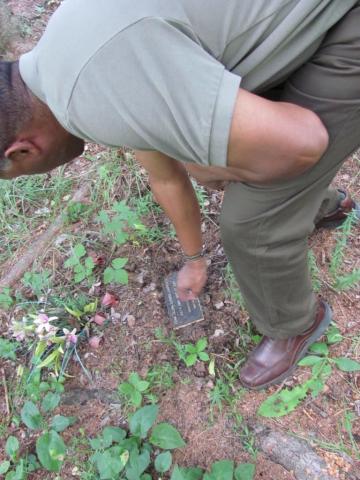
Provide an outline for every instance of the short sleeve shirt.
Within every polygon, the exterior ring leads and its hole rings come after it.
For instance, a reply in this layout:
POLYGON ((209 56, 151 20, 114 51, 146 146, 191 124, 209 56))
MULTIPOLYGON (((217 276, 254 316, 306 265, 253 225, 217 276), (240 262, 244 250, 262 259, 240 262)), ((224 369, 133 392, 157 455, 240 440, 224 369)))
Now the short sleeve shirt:
POLYGON ((239 86, 258 93, 279 82, 303 63, 318 47, 326 31, 354 6, 355 0, 138 0, 65 0, 53 16, 41 40, 33 50, 20 58, 20 72, 24 81, 33 93, 45 102, 63 127, 76 136, 110 146, 126 145, 135 149, 160 151, 180 161, 208 165, 226 166, 228 141, 233 111, 239 86))

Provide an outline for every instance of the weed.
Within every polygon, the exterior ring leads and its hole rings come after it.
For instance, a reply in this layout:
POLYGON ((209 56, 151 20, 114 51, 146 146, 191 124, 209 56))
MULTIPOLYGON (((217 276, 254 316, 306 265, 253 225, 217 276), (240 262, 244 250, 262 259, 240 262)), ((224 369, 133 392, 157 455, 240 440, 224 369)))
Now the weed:
POLYGON ((360 269, 356 269, 349 273, 344 275, 340 275, 344 259, 346 255, 346 249, 348 241, 352 234, 353 227, 358 221, 357 215, 355 211, 351 212, 337 232, 337 241, 331 256, 331 259, 329 267, 329 271, 333 279, 333 284, 334 288, 340 291, 350 289, 360 282, 360 269))
POLYGON ((317 264, 316 256, 315 256, 314 252, 310 249, 308 252, 308 261, 312 283, 313 289, 315 292, 319 292, 321 288, 321 283, 320 276, 321 278, 321 273, 317 264))
POLYGON ((146 376, 146 380, 150 383, 150 390, 158 394, 159 393, 164 390, 171 389, 174 385, 173 376, 176 369, 169 362, 165 362, 165 363, 153 366, 149 370, 146 376))
POLYGON ((305 382, 291 389, 283 389, 267 398, 261 405, 257 414, 267 417, 279 417, 287 414, 294 410, 299 404, 310 393, 314 399, 318 396, 324 387, 326 381, 332 372, 332 366, 334 365, 340 370, 346 372, 354 372, 360 370, 360 363, 345 357, 333 358, 329 357, 329 349, 326 343, 314 343, 310 348, 310 352, 315 355, 310 354, 299 362, 298 365, 312 367, 311 377, 305 382))
POLYGON ((182 344, 178 342, 173 334, 168 338, 164 336, 161 328, 157 328, 155 331, 156 338, 162 342, 175 348, 177 354, 180 360, 184 362, 187 367, 193 366, 197 361, 207 362, 210 360, 209 355, 204 351, 207 347, 207 339, 204 337, 200 339, 194 344, 190 343, 182 344))
POLYGON ((85 247, 81 244, 76 244, 73 249, 72 256, 66 260, 64 264, 65 268, 72 268, 74 272, 74 282, 79 283, 86 279, 91 283, 93 280, 93 276, 92 274, 95 267, 94 262, 92 258, 86 255, 86 251, 85 247))
POLYGON ((48 270, 44 270, 41 272, 26 272, 22 278, 22 282, 24 286, 30 288, 36 297, 39 299, 45 294, 46 294, 48 289, 49 289, 51 272, 48 270))
POLYGON ((143 399, 143 395, 149 390, 150 382, 143 380, 139 377, 138 373, 132 372, 129 376, 127 382, 124 382, 119 385, 118 390, 121 396, 125 398, 131 406, 138 407, 142 404, 143 399))
POLYGON ((14 303, 14 301, 10 294, 11 292, 10 288, 2 288, 4 289, 0 290, 0 308, 6 310, 10 308, 14 303))
POLYGON ((227 286, 226 289, 226 294, 229 299, 237 304, 242 310, 246 310, 244 299, 239 289, 236 279, 232 270, 230 264, 227 264, 225 270, 225 281, 227 286))
POLYGON ((111 261, 111 265, 105 269, 103 277, 104 279, 104 283, 107 284, 111 283, 128 284, 128 275, 126 271, 123 267, 125 266, 128 260, 127 258, 117 258, 111 261))

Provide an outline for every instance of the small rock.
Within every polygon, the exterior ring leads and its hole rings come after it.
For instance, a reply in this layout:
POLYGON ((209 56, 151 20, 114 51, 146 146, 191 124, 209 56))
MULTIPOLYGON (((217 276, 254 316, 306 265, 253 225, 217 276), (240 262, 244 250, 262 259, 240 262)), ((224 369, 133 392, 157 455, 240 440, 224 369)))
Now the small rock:
POLYGON ((220 301, 220 302, 215 303, 214 306, 217 310, 221 310, 224 306, 224 302, 220 301))
POLYGON ((148 285, 148 286, 143 289, 143 292, 146 294, 152 292, 156 289, 156 284, 153 282, 148 285))
POLYGON ((356 413, 359 418, 360 416, 360 400, 356 400, 354 403, 354 408, 356 413))
POLYGON ((214 333, 211 337, 212 338, 216 338, 220 337, 224 335, 224 331, 221 329, 216 329, 214 333))
POLYGON ((69 237, 69 235, 67 234, 62 234, 57 237, 54 242, 55 246, 57 246, 57 247, 64 243, 69 237))
POLYGON ((214 388, 214 384, 213 381, 209 380, 206 385, 206 386, 208 389, 212 389, 214 388))
POLYGON ((134 327, 136 323, 136 319, 135 318, 133 315, 127 315, 126 320, 129 327, 132 328, 134 327))

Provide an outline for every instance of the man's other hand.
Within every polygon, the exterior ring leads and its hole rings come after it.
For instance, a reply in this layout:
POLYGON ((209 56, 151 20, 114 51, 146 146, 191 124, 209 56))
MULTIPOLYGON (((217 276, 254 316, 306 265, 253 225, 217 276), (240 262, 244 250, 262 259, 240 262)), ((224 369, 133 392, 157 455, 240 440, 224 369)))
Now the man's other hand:
POLYGON ((193 300, 199 296, 206 282, 207 278, 207 263, 205 258, 201 258, 199 259, 186 262, 179 272, 177 279, 177 292, 179 297, 181 301, 193 300))

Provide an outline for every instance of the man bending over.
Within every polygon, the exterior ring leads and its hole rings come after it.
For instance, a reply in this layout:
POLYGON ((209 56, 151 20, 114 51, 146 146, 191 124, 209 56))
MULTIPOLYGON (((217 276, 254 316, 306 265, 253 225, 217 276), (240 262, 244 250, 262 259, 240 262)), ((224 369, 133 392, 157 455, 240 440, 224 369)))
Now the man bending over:
POLYGON ((329 188, 330 183, 344 160, 360 145, 360 1, 351 0, 137 0, 66 0, 54 15, 38 45, 14 63, 0 63, 0 177, 9 179, 20 175, 44 172, 69 161, 81 153, 86 139, 108 146, 129 146, 137 150, 137 160, 147 169, 154 195, 174 224, 186 261, 178 276, 178 293, 183 300, 198 296, 206 281, 206 262, 203 256, 199 207, 187 172, 206 183, 227 180, 220 222, 224 247, 246 302, 251 319, 264 336, 239 373, 241 382, 248 388, 262 388, 280 381, 290 373, 311 344, 323 334, 331 319, 330 307, 313 294, 307 263, 307 238, 315 226, 328 226, 341 222, 356 205, 346 192, 329 188))

